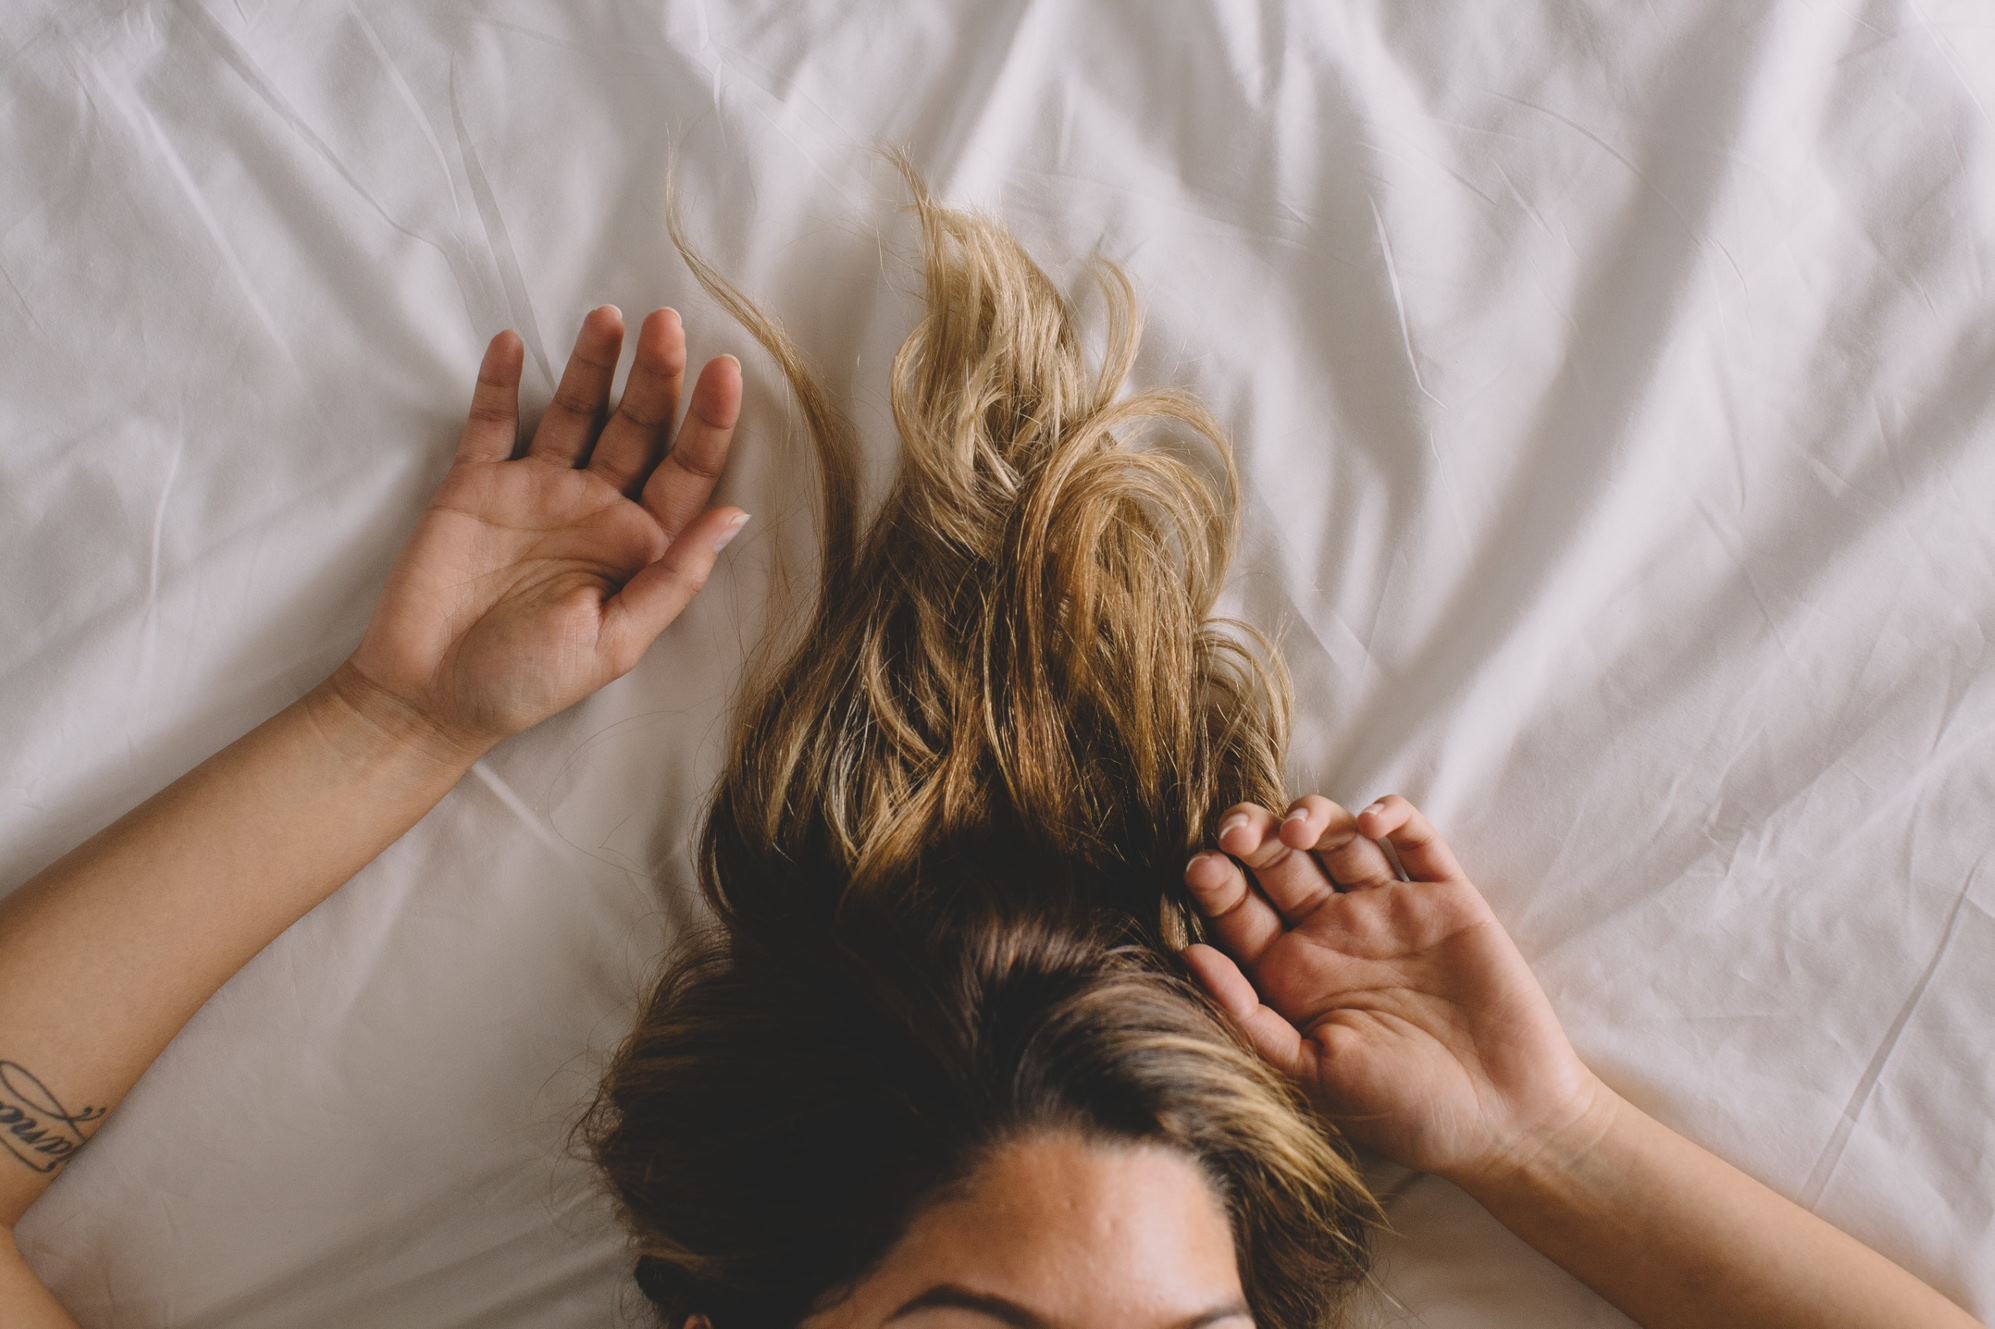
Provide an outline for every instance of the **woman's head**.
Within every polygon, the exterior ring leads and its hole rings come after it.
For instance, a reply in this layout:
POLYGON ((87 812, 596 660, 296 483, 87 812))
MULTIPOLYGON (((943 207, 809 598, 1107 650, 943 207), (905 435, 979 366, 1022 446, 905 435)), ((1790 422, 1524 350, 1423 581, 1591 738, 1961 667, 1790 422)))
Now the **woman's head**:
MULTIPOLYGON (((1223 431, 1196 399, 1170 388, 1121 397, 1141 327, 1132 288, 1111 262, 1090 264, 1108 304, 1108 339, 1099 372, 1090 371, 1072 307, 998 222, 938 205, 902 157, 921 230, 927 311, 894 360, 889 391, 905 464, 874 518, 859 520, 857 442, 783 333, 671 232, 696 277, 769 351, 795 391, 820 466, 824 552, 814 612, 751 681, 699 844, 699 885, 718 922, 713 935, 675 953, 606 1077, 587 1132, 640 1249, 639 1284, 670 1315, 706 1314, 717 1329, 786 1328, 814 1312, 852 1314, 934 1235, 1071 1151, 1102 1164, 1071 1179, 1202 1180, 1166 1218, 1187 1242, 1222 1218, 1240 1290, 1263 1326, 1326 1326, 1363 1259, 1375 1202, 1296 1095, 1254 1057, 1184 974, 1175 951, 1200 933, 1181 871, 1222 810, 1239 800, 1281 806, 1289 695, 1280 661, 1250 629, 1209 618, 1234 543, 1236 473, 1223 431), (1134 443, 1146 421, 1189 437, 1134 443)), ((997 1259, 997 1234, 968 1253, 997 1259)))
POLYGON ((871 1329, 927 1296, 931 1312, 906 1316, 907 1329, 976 1323, 966 1310, 940 1314, 951 1297, 1005 1300, 1059 1324, 1165 1325, 1238 1304, 1268 1328, 1328 1325, 1349 1284, 1365 1271, 1370 1197, 1289 1087, 1250 1052, 1156 950, 1103 923, 979 908, 944 919, 825 944, 811 959, 713 942, 676 957, 605 1082, 598 1108, 598 1155, 640 1248, 639 1285, 668 1318, 704 1314, 717 1329, 871 1329))

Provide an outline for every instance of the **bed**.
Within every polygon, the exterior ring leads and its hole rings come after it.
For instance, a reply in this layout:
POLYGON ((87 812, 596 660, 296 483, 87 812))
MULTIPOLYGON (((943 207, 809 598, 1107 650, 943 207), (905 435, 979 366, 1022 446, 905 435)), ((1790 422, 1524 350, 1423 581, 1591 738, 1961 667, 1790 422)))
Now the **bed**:
MULTIPOLYGON (((1099 251, 1132 273, 1149 315, 1138 383, 1182 382, 1212 403, 1241 449, 1248 522, 1223 608, 1280 634, 1299 687, 1294 783, 1352 804, 1404 791, 1444 828, 1539 974, 1582 1056, 1640 1106, 1903 1264, 1982 1317, 1995 1316, 1995 837, 1995 681, 1995 412, 1995 22, 1969 0, 1464 5, 803 2, 123 3, 23 0, 0 9, 0 558, 0 890, 16 883, 307 689, 355 646, 383 575, 447 462, 482 343, 503 326, 525 338, 528 408, 541 407, 584 309, 679 307, 697 357, 734 351, 748 366, 743 438, 721 495, 759 514, 711 587, 627 680, 494 753, 423 823, 252 962, 194 1020, 18 1233, 28 1258, 87 1326, 599 1327, 635 1310, 618 1231, 565 1135, 667 939, 694 919, 687 842, 775 567, 815 547, 792 410, 770 361, 701 294, 664 236, 667 164, 694 244, 788 327, 867 434, 874 482, 894 463, 884 369, 917 312, 913 229, 877 144, 904 143, 945 200, 1001 213, 1062 283, 1099 251)), ((1369 1162, 1393 1212, 1364 1324, 1552 1329, 1627 1322, 1445 1183, 1369 1162)))

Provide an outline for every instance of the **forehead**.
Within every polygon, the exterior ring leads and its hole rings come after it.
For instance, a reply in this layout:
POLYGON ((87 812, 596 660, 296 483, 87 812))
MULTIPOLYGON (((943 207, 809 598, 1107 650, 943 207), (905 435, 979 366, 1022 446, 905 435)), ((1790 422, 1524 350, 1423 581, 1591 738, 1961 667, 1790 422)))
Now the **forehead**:
MULTIPOLYGON (((953 1195, 921 1213, 886 1261, 835 1311, 813 1319, 806 1329, 874 1329, 914 1297, 942 1285, 1021 1304, 1062 1329, 1113 1325, 1127 1329, 1164 1329, 1241 1298, 1231 1227, 1218 1195, 1196 1163, 1178 1150, 1156 1145, 1100 1141, 1062 1132, 1030 1135, 1002 1146, 953 1195)), ((966 1311, 941 1311, 907 1316, 907 1327, 998 1325, 966 1311)))

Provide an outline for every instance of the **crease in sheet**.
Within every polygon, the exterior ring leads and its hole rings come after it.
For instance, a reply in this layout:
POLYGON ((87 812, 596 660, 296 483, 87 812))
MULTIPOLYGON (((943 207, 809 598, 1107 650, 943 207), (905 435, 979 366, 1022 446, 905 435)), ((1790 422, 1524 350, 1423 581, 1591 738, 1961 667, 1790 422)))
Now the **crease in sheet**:
POLYGON ((1585 125, 1556 111, 1529 101, 1491 90, 1490 95, 1560 121, 1595 144, 1623 165, 1645 188, 1659 199, 1696 243, 1716 249, 1735 273, 1742 289, 1751 290, 1742 269, 1728 249, 1713 237, 1708 236, 1695 226, 1675 201, 1649 178, 1632 159, 1585 125))
POLYGON ((1840 1162, 1850 1136, 1868 1100, 1898 1044, 1911 1017, 1926 992, 1952 940, 1958 919, 1990 851, 1985 851, 1976 862, 1952 906, 1929 961, 1898 1012, 1852 1092, 1833 1134, 1821 1152, 1796 1201, 1813 1211, 1840 1162))
POLYGON ((183 396, 182 423, 172 433, 172 450, 156 502, 150 534, 145 597, 141 626, 141 662, 135 672, 139 679, 150 679, 157 642, 161 554, 167 513, 184 452, 187 434, 183 396))
POLYGON ((1426 387, 1417 363, 1417 358, 1392 249, 1375 197, 1368 193, 1367 197, 1382 253, 1396 313, 1403 346, 1414 383, 1421 395, 1445 409, 1446 404, 1426 387))
POLYGON ((455 275, 458 269, 447 249, 394 218, 298 111, 263 77, 240 44, 207 13, 183 0, 180 8, 194 20, 196 26, 219 56, 269 108, 375 212, 386 224, 404 236, 435 251, 455 275))
MULTIPOLYGON (((1969 81, 1957 64, 1950 48, 1927 16, 1917 0, 1906 0, 1906 4, 1932 43, 1945 66, 1966 94, 1985 124, 1989 119, 1987 109, 1969 81)), ((1956 143, 1955 150, 1958 157, 1958 147, 1956 143)))
POLYGON ((48 338, 48 331, 40 322, 32 306, 4 263, 0 263, 0 278, 4 278, 7 286, 20 306, 38 336, 48 338))
POLYGON ((703 27, 701 47, 711 46, 716 54, 710 67, 715 111, 713 120, 722 149, 727 148, 727 119, 722 112, 722 65, 733 77, 730 88, 757 93, 776 109, 761 111, 761 122, 775 130, 797 151, 828 190, 840 197, 857 213, 869 212, 872 201, 853 192, 844 173, 825 168, 821 151, 815 151, 792 133, 791 122, 814 126, 829 126, 840 135, 820 134, 835 141, 837 147, 849 153, 864 147, 860 140, 846 132, 832 111, 796 86, 797 79, 781 91, 759 82, 743 68, 743 60, 727 62, 703 27), (791 99, 792 91, 811 114, 799 116, 791 99))
MULTIPOLYGON (((977 63, 985 75, 975 87, 966 82, 954 103, 958 111, 948 117, 949 136, 938 141, 934 155, 936 162, 947 163, 946 173, 931 183, 939 196, 963 192, 963 167, 1012 159, 1019 154, 1004 151, 998 136, 1018 129, 1017 106, 1035 104, 1039 97, 1026 61, 1034 49, 1045 11, 1041 5, 1029 3, 1012 6, 1008 33, 979 44, 990 55, 977 63), (960 108, 979 108, 965 116, 960 108)), ((981 11, 987 15, 997 8, 989 5, 981 11)))
POLYGON ((534 314, 518 259, 494 194, 471 139, 464 115, 456 54, 451 55, 448 84, 453 126, 469 185, 486 233, 488 251, 501 274, 511 318, 550 389, 556 381, 534 314))
POLYGON ((491 769, 488 762, 480 761, 472 766, 470 774, 488 789, 496 800, 519 821, 543 844, 565 859, 572 855, 577 846, 555 832, 546 816, 532 808, 510 783, 491 769))
POLYGON ((698 54, 707 59, 712 107, 723 155, 727 146, 726 123, 722 108, 721 77, 724 60, 713 38, 707 0, 696 0, 695 8, 699 37, 698 54))
MULTIPOLYGON (((390 84, 409 113, 409 117, 430 149, 448 193, 452 214, 453 237, 459 250, 465 251, 465 225, 462 201, 446 152, 418 98, 392 57, 377 28, 361 9, 350 0, 346 7, 358 24, 390 84)), ((482 307, 491 305, 491 295, 481 269, 469 260, 468 252, 459 252, 466 268, 476 281, 478 302, 482 307)), ((482 321, 480 311, 471 307, 471 292, 466 288, 456 260, 446 253, 453 275, 458 277, 461 293, 465 298, 468 314, 476 321, 482 321)))
MULTIPOLYGON (((1501 204, 1498 199, 1481 189, 1464 175, 1438 157, 1415 148, 1405 150, 1452 179, 1463 188, 1480 199, 1494 211, 1501 211, 1501 204)), ((1390 159, 1403 154, 1366 139, 1360 138, 1353 141, 1354 146, 1361 147, 1382 157, 1390 159)))
MULTIPOLYGON (((71 49, 117 110, 153 141, 161 161, 184 197, 186 203, 210 239, 227 271, 273 348, 281 355, 302 385, 312 381, 297 362, 287 336, 258 291, 227 232, 213 212, 173 140, 147 106, 122 92, 80 46, 71 49)), ((94 108, 98 100, 89 96, 94 108)))

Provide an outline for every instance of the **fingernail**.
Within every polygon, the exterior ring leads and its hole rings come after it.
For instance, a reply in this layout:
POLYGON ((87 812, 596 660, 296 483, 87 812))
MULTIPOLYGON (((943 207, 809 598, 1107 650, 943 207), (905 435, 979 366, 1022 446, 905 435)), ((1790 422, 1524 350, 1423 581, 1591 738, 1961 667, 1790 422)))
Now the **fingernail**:
POLYGON ((1218 835, 1223 838, 1231 832, 1245 826, 1248 820, 1245 815, 1236 813, 1221 821, 1218 830, 1218 835))
POLYGON ((1361 817, 1367 814, 1381 813, 1383 809, 1382 802, 1374 802, 1362 810, 1358 815, 1361 817))
POLYGON ((1205 855, 1205 851, 1200 851, 1193 854, 1187 862, 1184 869, 1187 875, 1205 855))
POLYGON ((724 353, 716 358, 732 361, 738 370, 741 366, 741 362, 737 357, 730 353, 724 353))
POLYGON ((751 514, 744 512, 737 514, 729 520, 713 544, 716 553, 723 551, 739 534, 750 519, 751 514))
POLYGON ((1309 814, 1307 808, 1297 808, 1289 813, 1284 819, 1285 823, 1291 823, 1306 820, 1309 814))
POLYGON ((599 307, 598 312, 607 311, 613 314, 620 320, 622 319, 622 311, 616 304, 606 304, 599 307))

